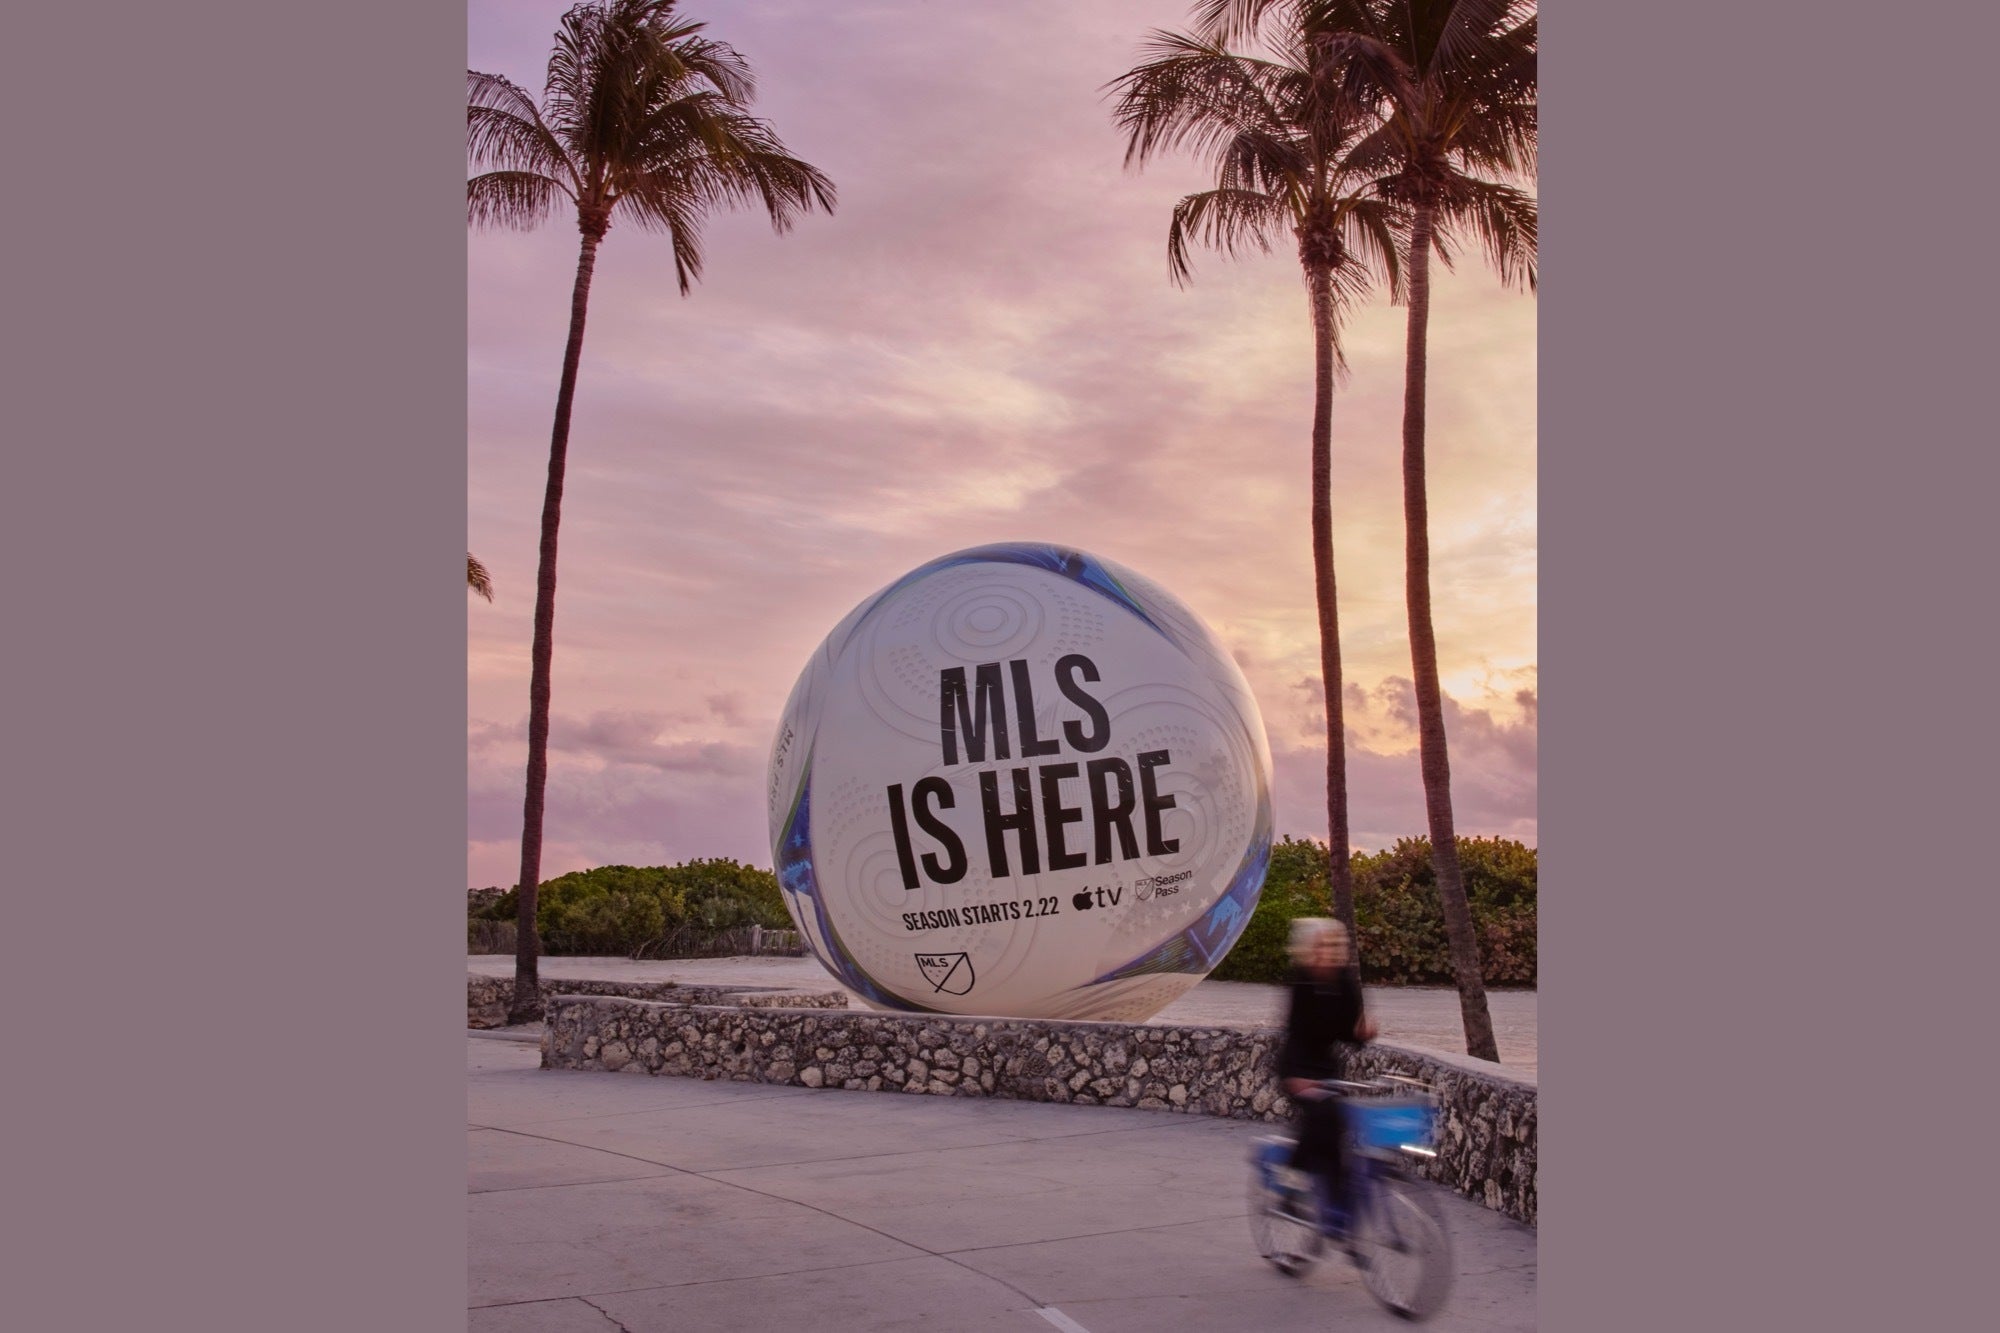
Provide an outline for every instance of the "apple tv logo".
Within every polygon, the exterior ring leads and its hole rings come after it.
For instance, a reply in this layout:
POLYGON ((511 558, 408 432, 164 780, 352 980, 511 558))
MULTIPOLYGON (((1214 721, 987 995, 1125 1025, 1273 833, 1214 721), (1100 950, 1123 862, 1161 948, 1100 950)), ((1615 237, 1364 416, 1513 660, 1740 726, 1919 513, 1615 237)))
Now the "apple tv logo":
POLYGON ((1077 910, 1088 910, 1094 906, 1105 907, 1117 905, 1123 892, 1123 885, 1108 890, 1102 886, 1077 892, 1072 898, 1072 906, 1077 910))

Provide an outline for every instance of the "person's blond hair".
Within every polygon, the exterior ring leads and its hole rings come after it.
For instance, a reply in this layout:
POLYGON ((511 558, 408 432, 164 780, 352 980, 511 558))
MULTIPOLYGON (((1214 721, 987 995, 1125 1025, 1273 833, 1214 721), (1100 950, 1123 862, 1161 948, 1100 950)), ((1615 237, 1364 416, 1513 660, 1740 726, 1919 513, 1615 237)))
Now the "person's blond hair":
POLYGON ((1301 917, 1292 919, 1288 944, 1288 952, 1295 963, 1306 964, 1322 939, 1333 934, 1346 943, 1348 937, 1345 927, 1338 919, 1322 917, 1301 917))

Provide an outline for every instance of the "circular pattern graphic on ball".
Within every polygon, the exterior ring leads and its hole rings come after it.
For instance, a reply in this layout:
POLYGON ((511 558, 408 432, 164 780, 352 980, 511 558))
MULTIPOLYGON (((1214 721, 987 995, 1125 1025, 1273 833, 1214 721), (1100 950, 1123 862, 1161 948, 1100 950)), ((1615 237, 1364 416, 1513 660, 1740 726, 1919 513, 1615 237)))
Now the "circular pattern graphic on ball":
POLYGON ((1008 1016, 1143 1021, 1198 982, 1225 956, 1247 924, 1261 890, 1271 848, 1270 758, 1260 713, 1231 656, 1188 608, 1144 576, 1076 549, 1015 542, 963 550, 926 563, 863 602, 830 633, 793 688, 773 744, 767 793, 776 870, 787 906, 811 950, 848 989, 881 1009, 1008 1016))

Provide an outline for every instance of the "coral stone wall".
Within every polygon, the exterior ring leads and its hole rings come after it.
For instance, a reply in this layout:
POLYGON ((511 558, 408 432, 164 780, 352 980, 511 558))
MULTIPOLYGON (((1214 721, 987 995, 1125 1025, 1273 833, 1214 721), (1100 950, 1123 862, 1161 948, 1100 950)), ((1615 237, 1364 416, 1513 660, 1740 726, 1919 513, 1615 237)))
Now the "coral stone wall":
MULTIPOLYGON (((551 998, 542 1049, 544 1068, 605 1070, 948 1096, 978 1096, 1131 1107, 1267 1121, 1288 1121, 1292 1105, 1276 1085, 1274 1065, 1279 1030, 1002 1019, 689 1003, 680 987, 674 1003, 573 994, 551 998)), ((1481 1063, 1377 1044, 1357 1054, 1351 1071, 1356 1078, 1396 1070, 1430 1082, 1439 1103, 1437 1158, 1418 1172, 1520 1221, 1536 1222, 1536 1086, 1481 1063)))

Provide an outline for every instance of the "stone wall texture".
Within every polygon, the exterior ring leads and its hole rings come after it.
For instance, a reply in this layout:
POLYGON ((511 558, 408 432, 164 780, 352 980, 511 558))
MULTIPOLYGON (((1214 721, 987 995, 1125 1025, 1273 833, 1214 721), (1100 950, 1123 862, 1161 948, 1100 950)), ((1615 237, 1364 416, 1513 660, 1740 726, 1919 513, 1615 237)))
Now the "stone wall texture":
MULTIPOLYGON (((813 993, 734 986, 692 986, 669 982, 625 982, 601 980, 544 980, 538 984, 545 1004, 556 995, 581 995, 632 998, 680 1005, 729 1005, 749 1007, 782 1006, 792 1008, 846 1008, 847 994, 839 990, 813 993)), ((507 1010, 513 993, 513 978, 488 976, 468 973, 468 1028, 487 1029, 505 1026, 507 1010)))
MULTIPOLYGON (((978 1096, 1129 1107, 1277 1122, 1291 1118, 1292 1103, 1277 1087, 1274 1058, 1281 1033, 1273 1027, 1243 1029, 961 1017, 782 1007, 782 995, 759 1007, 689 1001, 693 988, 680 988, 673 1002, 569 994, 550 999, 542 1051, 544 1068, 621 1071, 944 1096, 978 1096)), ((1358 1053, 1350 1070, 1355 1078, 1396 1071, 1429 1082, 1438 1101, 1437 1158, 1416 1171, 1519 1221, 1536 1223, 1537 1087, 1485 1064, 1377 1043, 1358 1053)))

